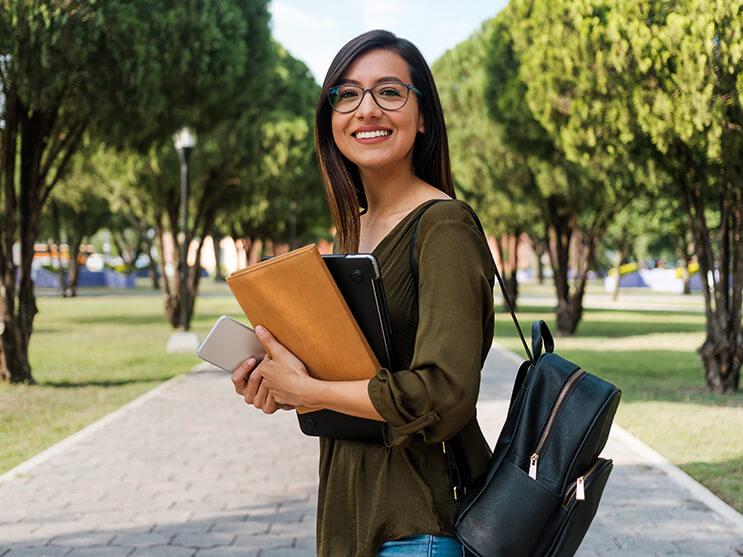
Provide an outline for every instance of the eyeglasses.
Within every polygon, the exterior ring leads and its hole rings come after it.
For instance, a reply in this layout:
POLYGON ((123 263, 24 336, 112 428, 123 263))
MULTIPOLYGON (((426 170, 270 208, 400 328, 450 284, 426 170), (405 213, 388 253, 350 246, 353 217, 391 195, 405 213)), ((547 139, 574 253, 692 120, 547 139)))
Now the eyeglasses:
POLYGON ((404 107, 408 100, 410 90, 414 91, 422 99, 422 93, 413 85, 400 82, 386 82, 370 88, 364 88, 355 85, 347 84, 332 87, 328 89, 328 98, 332 109, 340 113, 347 113, 355 111, 360 105, 365 94, 369 92, 377 105, 382 109, 390 111, 398 110, 404 107))

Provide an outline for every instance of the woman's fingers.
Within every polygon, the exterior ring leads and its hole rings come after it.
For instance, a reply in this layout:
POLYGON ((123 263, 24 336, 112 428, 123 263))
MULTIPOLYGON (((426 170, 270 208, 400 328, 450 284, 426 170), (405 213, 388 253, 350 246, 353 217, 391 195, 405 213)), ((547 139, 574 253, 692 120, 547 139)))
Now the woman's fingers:
POLYGON ((237 393, 243 396, 246 403, 251 404, 260 409, 267 414, 274 414, 278 409, 289 410, 294 410, 294 406, 286 404, 278 403, 274 397, 263 383, 263 377, 260 371, 256 369, 259 363, 255 358, 251 357, 240 365, 232 374, 231 378, 237 393))
POLYGON ((238 366, 233 372, 231 378, 236 390, 237 394, 243 394, 243 390, 245 389, 247 378, 256 365, 256 359, 251 357, 238 366))
POLYGON ((262 410, 266 403, 267 399, 269 395, 268 389, 262 383, 258 389, 256 394, 253 400, 253 405, 257 408, 262 410))
POLYGON ((260 370, 254 370, 250 375, 247 381, 243 394, 247 403, 251 404, 255 404, 255 398, 258 392, 263 379, 263 377, 260 372, 260 370))
POLYGON ((273 396, 269 393, 267 397, 266 403, 264 405, 262 409, 264 413, 268 414, 272 414, 276 412, 279 408, 279 406, 276 402, 273 396))

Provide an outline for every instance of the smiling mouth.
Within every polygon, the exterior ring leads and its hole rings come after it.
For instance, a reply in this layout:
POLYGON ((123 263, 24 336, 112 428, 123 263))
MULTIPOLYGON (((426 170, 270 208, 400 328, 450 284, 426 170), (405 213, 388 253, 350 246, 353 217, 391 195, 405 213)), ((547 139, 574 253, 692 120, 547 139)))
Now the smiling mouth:
POLYGON ((373 138, 388 136, 392 134, 392 130, 375 130, 373 131, 357 132, 350 134, 354 137, 358 139, 375 139, 373 138))

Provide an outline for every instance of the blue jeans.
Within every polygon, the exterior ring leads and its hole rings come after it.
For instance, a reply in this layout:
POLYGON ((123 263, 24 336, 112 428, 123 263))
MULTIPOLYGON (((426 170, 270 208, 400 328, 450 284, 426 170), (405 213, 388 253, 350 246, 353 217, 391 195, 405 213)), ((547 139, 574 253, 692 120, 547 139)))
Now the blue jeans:
POLYGON ((378 557, 459 557, 465 556, 463 546, 456 538, 443 536, 437 536, 426 534, 422 535, 410 536, 397 540, 385 542, 380 546, 379 550, 378 557))

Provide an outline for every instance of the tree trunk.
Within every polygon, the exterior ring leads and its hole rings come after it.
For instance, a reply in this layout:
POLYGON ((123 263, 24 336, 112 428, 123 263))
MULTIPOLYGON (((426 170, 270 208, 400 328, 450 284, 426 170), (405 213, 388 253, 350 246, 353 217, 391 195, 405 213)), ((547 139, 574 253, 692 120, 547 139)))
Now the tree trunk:
MULTIPOLYGON (((198 237, 198 247, 196 251, 194 265, 188 265, 188 259, 184 262, 186 273, 186 286, 188 294, 188 304, 186 308, 186 324, 181 321, 181 307, 184 302, 181 292, 181 277, 179 272, 174 273, 171 287, 169 278, 164 274, 163 278, 166 289, 165 300, 166 313, 173 328, 181 328, 188 330, 192 318, 199 287, 201 266, 200 265, 202 248, 208 231, 212 226, 216 215, 214 210, 208 208, 201 213, 200 217, 189 234, 192 244, 198 237)), ((173 261, 174 269, 179 269, 181 253, 173 224, 177 222, 175 214, 171 214, 169 220, 174 242, 173 261)), ((156 228, 158 232, 161 252, 164 253, 163 248, 162 220, 161 216, 157 220, 156 228)), ((190 245, 186 247, 187 258, 190 245)))
POLYGON ((539 285, 544 285, 544 264, 542 258, 544 254, 544 250, 541 244, 537 243, 536 245, 540 248, 536 250, 537 258, 537 280, 539 285))
POLYGON ((734 392, 739 389, 740 371, 743 360, 743 347, 740 339, 736 342, 728 332, 720 329, 718 323, 708 324, 706 339, 698 351, 704 367, 705 381, 708 388, 716 393, 734 392))
POLYGON ((82 242, 82 238, 78 236, 71 237, 70 251, 69 276, 68 282, 69 296, 73 297, 77 297, 77 287, 79 280, 79 264, 78 259, 80 252, 80 246, 82 242))
POLYGON ((248 265, 256 264, 260 259, 262 255, 263 241, 259 239, 253 239, 250 244, 248 255, 248 265))
POLYGON ((225 237, 219 233, 215 233, 212 239, 213 245, 214 247, 215 265, 214 282, 221 283, 225 282, 225 278, 222 271, 221 264, 222 255, 220 246, 221 240, 225 237))
POLYGON ((9 369, 5 360, 5 355, 2 341, 6 319, 5 317, 6 311, 6 305, 3 285, 0 282, 0 380, 5 381, 10 381, 10 374, 9 369))
MULTIPOLYGON (((177 329, 181 325, 179 300, 181 294, 173 295, 172 292, 179 293, 179 273, 176 271, 173 276, 171 286, 171 279, 165 271, 165 267, 164 230, 163 215, 159 212, 155 217, 156 236, 160 253, 162 273, 162 278, 164 287, 163 300, 166 315, 172 327, 177 329)), ((174 238, 174 257, 178 257, 177 252, 178 252, 177 245, 174 238)), ((175 260, 172 268, 177 269, 175 260)))
POLYGON ((38 235, 41 211, 52 190, 64 172, 72 154, 76 151, 86 127, 85 116, 71 112, 64 114, 69 120, 60 122, 60 105, 45 110, 27 108, 19 99, 12 79, 3 83, 4 101, 4 122, 1 153, 5 210, 4 215, 1 253, 5 306, 2 340, 4 356, 11 382, 34 383, 28 356, 28 346, 33 327, 33 321, 38 309, 36 305, 31 270, 34 253, 34 242, 38 235), (20 242, 20 279, 16 290, 16 272, 18 268, 13 259, 13 245, 16 240, 20 242), (16 160, 21 164, 16 170, 16 160))
POLYGON ((2 276, 2 285, 0 285, 0 315, 2 319, 0 326, 0 341, 2 357, 2 368, 0 374, 4 380, 14 380, 14 375, 22 381, 24 373, 18 373, 13 358, 6 349, 7 344, 11 349, 15 343, 9 326, 15 318, 16 267, 13 258, 13 248, 16 235, 16 174, 18 119, 18 102, 14 87, 8 85, 5 92, 4 130, 0 136, 2 152, 0 159, 2 163, 2 178, 4 210, 3 227, 0 248, 0 260, 2 276))
POLYGON ((35 384, 36 382, 32 375, 31 369, 28 356, 28 343, 24 338, 24 332, 17 320, 10 321, 6 320, 2 338, 3 342, 3 351, 5 363, 9 372, 8 374, 11 383, 16 383, 35 384))
POLYGON ((583 313, 583 302, 589 270, 593 263, 600 238, 612 215, 610 209, 603 212, 596 211, 592 217, 592 221, 585 227, 580 235, 580 249, 575 258, 576 262, 572 293, 569 276, 569 260, 571 243, 577 228, 577 215, 561 215, 557 199, 550 198, 546 207, 550 238, 544 239, 545 248, 548 252, 553 273, 557 300, 556 315, 556 329, 558 335, 571 335, 575 334, 583 313))
MULTIPOLYGON (((61 252, 61 243, 62 245, 61 231, 62 227, 58 202, 52 201, 51 206, 53 229, 54 236, 53 240, 56 244, 58 274, 59 280, 59 285, 58 294, 63 297, 67 296, 68 289, 67 284, 67 271, 62 263, 61 252)), ((48 248, 51 258, 51 243, 48 248)))
POLYGON ((153 289, 156 290, 160 290, 160 279, 159 275, 157 262, 153 254, 154 248, 154 244, 152 240, 147 236, 145 236, 145 240, 146 244, 148 259, 148 275, 152 281, 153 289))
POLYGON ((545 250, 548 252, 552 269, 557 301, 556 316, 556 328, 558 334, 567 335, 573 335, 582 314, 582 307, 575 307, 575 301, 571 300, 568 274, 569 270, 569 256, 570 246, 575 224, 573 216, 560 216, 556 205, 556 200, 548 200, 550 219, 551 238, 546 239, 545 250))
POLYGON ((558 300, 558 304, 556 310, 556 326, 558 334, 565 335, 571 335, 575 334, 579 323, 582 317, 583 310, 582 303, 582 296, 578 297, 574 295, 565 300, 558 300))
POLYGON ((614 287, 613 292, 612 300, 616 302, 618 299, 620 290, 621 270, 622 261, 624 256, 623 250, 619 249, 617 253, 615 265, 615 274, 616 278, 614 287))
POLYGON ((692 173, 685 172, 677 181, 682 191, 682 200, 690 222, 704 295, 707 333, 704 343, 698 350, 703 366, 706 385, 712 391, 721 393, 738 391, 741 367, 743 363, 743 325, 741 321, 743 306, 743 206, 743 191, 733 184, 720 184, 721 190, 715 202, 720 211, 719 246, 716 250, 712 247, 713 236, 707 224, 704 188, 699 185, 702 181, 693 175, 693 165, 689 164, 688 169, 692 169, 692 173))
POLYGON ((689 267, 690 261, 685 259, 684 263, 683 276, 683 295, 691 295, 691 274, 689 271, 689 267))
MULTIPOLYGON (((518 292, 517 272, 518 256, 517 250, 519 234, 504 234, 493 241, 496 263, 501 272, 505 294, 508 298, 515 312, 516 311, 518 292)), ((504 298, 503 303, 504 312, 508 310, 508 305, 504 298)))

